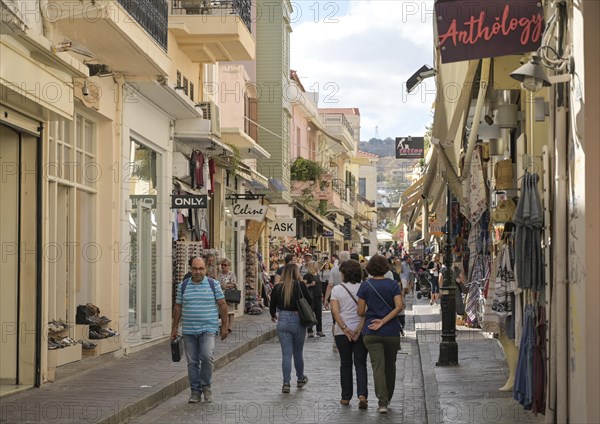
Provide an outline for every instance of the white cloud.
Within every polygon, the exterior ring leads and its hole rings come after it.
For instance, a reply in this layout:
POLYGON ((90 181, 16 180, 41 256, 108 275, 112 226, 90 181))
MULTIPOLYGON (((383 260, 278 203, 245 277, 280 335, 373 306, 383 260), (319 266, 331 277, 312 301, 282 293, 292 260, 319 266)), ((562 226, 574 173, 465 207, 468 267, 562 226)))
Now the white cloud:
MULTIPOLYGON (((381 0, 353 0, 338 8, 341 12, 325 21, 325 14, 321 14, 320 19, 306 19, 294 25, 292 36, 291 53, 292 69, 296 70, 307 90, 318 90, 322 93, 320 107, 359 107, 361 114, 361 139, 367 140, 375 135, 375 126, 381 138, 405 135, 421 135, 431 120, 431 105, 434 99, 434 93, 406 95, 404 91, 404 82, 423 64, 433 65, 433 1, 381 0)), ((309 1, 295 4, 301 8, 300 13, 306 14, 309 1)), ((434 89, 433 80, 428 80, 421 88, 434 89)))

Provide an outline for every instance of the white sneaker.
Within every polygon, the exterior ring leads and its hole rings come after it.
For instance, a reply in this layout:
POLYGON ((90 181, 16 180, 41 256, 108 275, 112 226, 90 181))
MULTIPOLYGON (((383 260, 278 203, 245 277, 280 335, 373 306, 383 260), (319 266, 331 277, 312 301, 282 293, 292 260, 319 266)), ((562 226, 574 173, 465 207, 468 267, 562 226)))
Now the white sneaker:
POLYGON ((379 406, 377 410, 378 413, 380 413, 384 414, 388 412, 388 410, 387 406, 379 406))

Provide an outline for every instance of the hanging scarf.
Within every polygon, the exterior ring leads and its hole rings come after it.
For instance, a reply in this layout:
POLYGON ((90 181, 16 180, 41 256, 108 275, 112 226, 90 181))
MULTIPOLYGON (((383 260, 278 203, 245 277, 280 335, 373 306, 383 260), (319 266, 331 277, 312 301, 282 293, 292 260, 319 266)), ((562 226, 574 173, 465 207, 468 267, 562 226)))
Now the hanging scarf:
POLYGON ((470 167, 468 178, 462 182, 463 193, 462 200, 460 203, 461 213, 473 224, 479 221, 482 215, 487 208, 487 198, 485 181, 479 151, 480 150, 474 149, 472 158, 466 158, 467 161, 471 161, 466 165, 470 167))
POLYGON ((512 268, 510 249, 508 245, 505 245, 501 253, 502 257, 501 264, 496 275, 495 286, 495 292, 492 310, 498 315, 503 316, 512 315, 512 303, 510 294, 514 289, 515 282, 512 268))

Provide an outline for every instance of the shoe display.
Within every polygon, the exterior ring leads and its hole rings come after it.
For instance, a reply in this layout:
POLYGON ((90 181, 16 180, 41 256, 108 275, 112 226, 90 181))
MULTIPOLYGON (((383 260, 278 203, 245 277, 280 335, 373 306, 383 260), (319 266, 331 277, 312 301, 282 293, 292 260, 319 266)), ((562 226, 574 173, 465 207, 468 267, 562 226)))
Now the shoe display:
POLYGON ((350 401, 349 400, 341 399, 340 402, 340 404, 346 406, 350 404, 350 401))
POLYGON ((192 392, 190 397, 188 403, 199 403, 201 400, 201 393, 196 392, 192 392))
POLYGON ((359 400, 358 407, 360 409, 367 409, 368 407, 368 400, 363 396, 359 396, 359 400))
POLYGON ((210 386, 207 386, 203 388, 204 398, 206 402, 210 402, 213 400, 213 396, 212 391, 210 386))
POLYGON ((284 383, 282 387, 282 393, 290 393, 290 384, 288 383, 284 383))
POLYGON ((300 388, 304 387, 308 382, 308 377, 306 376, 305 375, 302 379, 297 381, 297 387, 300 388))

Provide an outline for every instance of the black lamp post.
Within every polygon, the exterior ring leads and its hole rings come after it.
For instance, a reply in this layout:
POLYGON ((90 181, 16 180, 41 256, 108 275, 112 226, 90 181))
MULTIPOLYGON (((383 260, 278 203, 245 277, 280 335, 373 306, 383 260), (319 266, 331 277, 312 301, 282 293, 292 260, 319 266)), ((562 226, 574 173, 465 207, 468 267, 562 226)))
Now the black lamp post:
POLYGON ((445 269, 443 281, 443 287, 440 288, 442 296, 441 300, 442 322, 442 340, 440 344, 440 350, 439 359, 435 366, 458 366, 458 346, 456 340, 456 300, 455 293, 456 285, 453 279, 453 274, 452 265, 453 261, 452 254, 452 242, 451 238, 452 228, 452 210, 451 206, 452 200, 452 194, 448 183, 447 192, 447 211, 446 232, 445 255, 444 259, 445 269))

